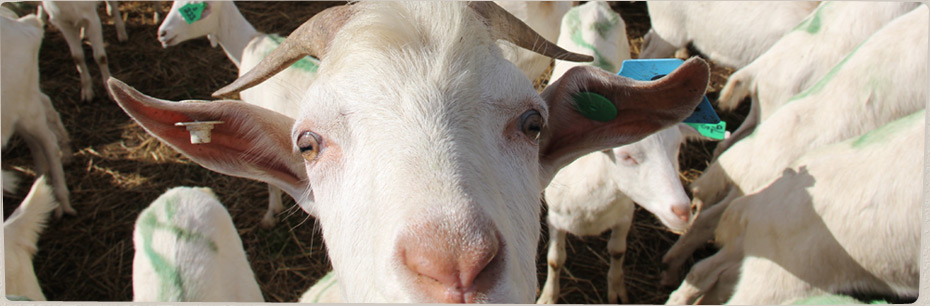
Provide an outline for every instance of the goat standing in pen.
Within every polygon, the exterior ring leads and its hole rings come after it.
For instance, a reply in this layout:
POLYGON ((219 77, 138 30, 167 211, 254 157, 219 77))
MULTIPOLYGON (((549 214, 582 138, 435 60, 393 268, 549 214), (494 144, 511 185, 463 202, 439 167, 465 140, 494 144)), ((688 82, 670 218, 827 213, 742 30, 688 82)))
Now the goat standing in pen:
POLYGON ((757 128, 751 136, 739 142, 722 154, 692 186, 695 200, 715 204, 706 208, 691 228, 668 252, 662 261, 669 265, 662 282, 673 285, 681 268, 691 253, 713 237, 722 214, 729 209, 733 200, 745 194, 753 193, 769 184, 799 157, 811 150, 857 136, 926 107, 927 91, 927 72, 926 67, 928 42, 927 37, 928 12, 926 6, 921 6, 888 24, 851 52, 817 83, 794 97, 757 128))
POLYGON ((902 297, 916 297, 918 293, 921 218, 923 166, 926 110, 921 110, 860 136, 806 153, 784 171, 783 175, 764 188, 733 201, 721 218, 716 233, 717 244, 723 247, 718 253, 697 263, 682 284, 669 298, 668 304, 690 304, 699 299, 702 303, 755 304, 782 304, 822 294, 871 294, 902 297))
MULTIPOLYGON (((233 2, 219 1, 175 1, 158 31, 158 39, 164 47, 174 46, 188 40, 206 36, 214 46, 218 44, 223 48, 228 57, 239 69, 239 75, 244 74, 256 65, 282 42, 283 38, 277 35, 260 33, 244 18, 233 2), (180 10, 191 5, 200 5, 204 7, 198 19, 188 21, 182 17, 180 10)), ((304 92, 314 78, 319 64, 318 60, 308 56, 253 88, 241 92, 240 97, 244 102, 266 108, 291 117, 296 115, 292 110, 298 108, 304 92)), ((275 223, 275 215, 283 210, 281 189, 269 184, 268 189, 269 199, 268 210, 260 223, 265 227, 272 227, 275 223)))
MULTIPOLYGON (((691 218, 690 201, 679 178, 678 156, 680 144, 688 137, 694 138, 701 137, 694 129, 682 122, 631 144, 582 156, 559 171, 545 190, 545 199, 548 206, 549 242, 547 280, 536 303, 556 303, 559 298, 561 269, 567 258, 565 247, 566 233, 578 235, 597 235, 607 230, 612 230, 607 248, 611 258, 607 279, 608 287, 608 303, 630 303, 624 283, 623 261, 626 250, 626 239, 633 220, 634 200, 656 216, 664 224, 678 233, 686 229, 691 218)), ((589 2, 571 9, 563 19, 558 43, 569 51, 593 54, 595 61, 583 64, 598 67, 612 73, 619 71, 623 60, 631 58, 624 20, 604 2, 589 2)), ((571 68, 582 64, 556 60, 552 79, 558 79, 571 68)))
POLYGON ((638 82, 589 67, 573 68, 539 95, 524 74, 503 58, 494 40, 499 37, 554 58, 591 62, 591 57, 570 53, 539 37, 524 24, 493 3, 363 2, 327 9, 296 30, 258 66, 215 94, 226 95, 251 87, 309 54, 322 59, 317 78, 307 90, 296 120, 266 109, 235 101, 175 103, 148 97, 117 80, 111 80, 109 89, 122 108, 147 131, 200 164, 215 171, 274 183, 297 200, 300 206, 319 222, 341 291, 349 302, 533 302, 537 286, 534 257, 539 236, 540 193, 558 169, 586 153, 630 143, 677 123, 689 115, 703 96, 709 76, 707 63, 692 58, 674 72, 654 82, 638 82), (583 89, 604 96, 618 109, 618 116, 605 122, 590 120, 574 110, 573 97, 583 89), (173 124, 197 120, 223 121, 214 127, 211 143, 191 144, 186 130, 173 124))
POLYGON ((802 91, 807 89, 819 80, 847 54, 886 24, 917 7, 920 2, 872 2, 832 1, 823 3, 791 31, 786 34, 753 62, 730 75, 725 86, 721 89, 717 106, 722 110, 733 110, 748 95, 751 99, 751 111, 732 136, 718 144, 714 151, 714 159, 737 141, 749 135, 758 124, 766 119, 778 108, 789 101, 791 97, 802 91))
MULTIPOLYGON (((81 79, 81 96, 83 101, 91 101, 94 96, 92 79, 86 65, 82 42, 85 36, 93 48, 93 56, 98 66, 104 83, 110 78, 110 74, 103 37, 103 31, 97 11, 98 1, 42 1, 42 5, 48 15, 49 22, 59 29, 67 42, 81 79)), ((128 39, 122 17, 119 12, 117 1, 105 1, 108 12, 114 19, 118 35, 118 40, 122 42, 128 39)))
MULTIPOLYGON (((63 126, 58 113, 54 108, 49 97, 41 91, 39 71, 39 49, 42 43, 44 32, 39 19, 36 15, 31 14, 17 19, 0 17, 2 36, 6 43, 0 44, 2 48, 2 90, 0 90, 0 102, 2 102, 2 130, 2 145, 4 149, 14 133, 22 137, 31 151, 36 173, 48 176, 59 204, 55 211, 55 216, 59 217, 64 213, 77 214, 70 204, 70 197, 62 164, 70 161, 71 155, 69 136, 63 126)), ((13 173, 4 172, 4 177, 11 178, 13 173)))

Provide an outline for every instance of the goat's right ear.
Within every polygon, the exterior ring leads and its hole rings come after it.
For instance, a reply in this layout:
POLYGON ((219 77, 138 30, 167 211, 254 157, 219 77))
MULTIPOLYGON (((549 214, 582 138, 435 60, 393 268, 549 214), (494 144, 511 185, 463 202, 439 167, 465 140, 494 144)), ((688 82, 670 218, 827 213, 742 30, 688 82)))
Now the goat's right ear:
POLYGON ((628 144, 639 140, 653 133, 680 122, 693 112, 702 99, 709 80, 709 65, 699 58, 692 58, 667 75, 655 81, 637 81, 612 74, 592 66, 580 66, 570 69, 559 79, 547 87, 542 94, 549 107, 549 118, 540 140, 540 151, 541 165, 552 174, 575 159, 587 153, 628 144))
POLYGON ((263 181, 279 187, 301 203, 302 197, 310 197, 304 161, 292 144, 289 135, 295 119, 263 108, 238 101, 192 101, 172 102, 147 96, 115 78, 109 78, 108 89, 121 108, 150 134, 204 167, 223 174, 263 181), (211 134, 212 142, 192 144, 190 134, 184 126, 176 126, 175 122, 222 121, 223 123, 214 125, 211 134))

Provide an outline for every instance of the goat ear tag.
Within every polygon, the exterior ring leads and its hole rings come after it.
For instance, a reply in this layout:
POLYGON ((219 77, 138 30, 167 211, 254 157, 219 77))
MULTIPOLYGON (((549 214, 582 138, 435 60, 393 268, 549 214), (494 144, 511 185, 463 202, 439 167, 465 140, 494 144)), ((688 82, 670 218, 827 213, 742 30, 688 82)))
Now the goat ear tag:
POLYGON ((190 24, 201 19, 202 18, 202 14, 206 7, 206 3, 200 2, 202 3, 189 3, 183 6, 179 9, 179 13, 188 24, 190 24))
MULTIPOLYGON (((641 81, 649 81, 658 79, 670 73, 680 66, 685 61, 678 59, 631 59, 623 62, 618 75, 641 81)), ((690 116, 683 120, 683 122, 695 128, 703 136, 719 140, 725 139, 726 135, 726 122, 721 120, 714 110, 707 97, 705 95, 702 100, 698 105, 690 116)))
POLYGON ((575 102, 575 109, 584 116, 590 119, 602 122, 606 122, 612 120, 617 117, 617 110, 615 105, 608 99, 598 94, 591 92, 580 92, 573 95, 573 99, 575 102))

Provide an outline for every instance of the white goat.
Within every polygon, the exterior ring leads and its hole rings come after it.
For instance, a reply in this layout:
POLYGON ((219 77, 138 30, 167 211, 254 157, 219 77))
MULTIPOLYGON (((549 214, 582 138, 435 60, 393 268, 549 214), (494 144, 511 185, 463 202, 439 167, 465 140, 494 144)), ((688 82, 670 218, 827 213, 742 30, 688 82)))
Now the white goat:
POLYGON ((847 54, 886 24, 899 16, 908 12, 920 4, 919 2, 863 2, 831 1, 824 2, 792 31, 786 34, 754 61, 731 75, 720 93, 718 103, 720 110, 733 110, 747 95, 752 98, 752 107, 749 115, 731 137, 723 141, 716 147, 714 156, 718 156, 732 144, 752 132, 756 125, 769 117, 774 111, 796 94, 808 88, 821 78, 847 54))
POLYGON ((296 120, 258 106, 232 101, 174 103, 145 96, 118 80, 111 80, 109 89, 123 109, 150 133, 202 165, 217 172, 265 181, 282 188, 319 222, 340 288, 348 302, 533 302, 537 286, 534 257, 539 237, 540 194, 557 170, 583 154, 633 142, 686 118, 703 96, 709 76, 707 63, 699 59, 689 60, 676 71, 654 82, 633 81, 592 67, 575 67, 539 95, 522 72, 503 58, 494 38, 502 38, 552 57, 591 62, 591 57, 563 51, 492 2, 360 2, 325 10, 307 21, 255 68, 214 95, 225 96, 258 83, 308 54, 321 58, 320 72, 305 94, 296 120), (604 122, 588 119, 574 109, 572 97, 583 89, 603 96, 618 109, 618 117, 604 122), (185 130, 173 123, 194 120, 224 121, 213 129, 212 143, 192 144, 185 130))
POLYGON ((0 89, 0 102, 3 110, 0 114, 0 122, 2 134, 2 144, 4 148, 14 132, 22 136, 29 147, 36 166, 36 173, 48 175, 53 187, 57 199, 61 205, 56 210, 56 218, 64 212, 75 215, 75 210, 71 207, 62 164, 70 159, 71 153, 68 135, 61 123, 58 113, 54 109, 48 96, 40 91, 39 82, 39 49, 43 38, 44 32, 36 15, 30 14, 15 20, 0 16, 3 38, 7 43, 0 45, 2 56, 1 60, 3 85, 0 89))
POLYGON ((696 264, 681 287, 670 295, 669 304, 691 303, 706 292, 723 298, 709 303, 726 302, 732 304, 779 304, 826 293, 861 293, 903 297, 916 297, 918 293, 921 220, 923 189, 925 126, 926 111, 921 110, 860 136, 806 153, 785 171, 783 175, 764 188, 735 200, 722 216, 717 231, 717 242, 734 256, 719 253, 696 264), (728 279, 718 280, 721 270, 728 279))
POLYGON ((163 302, 263 302, 262 295, 246 256, 238 233, 228 212, 209 188, 174 187, 160 196, 141 212, 135 224, 133 239, 135 250, 133 261, 133 285, 134 301, 163 302))
POLYGON ((639 58, 657 58, 672 57, 677 49, 684 48, 690 43, 713 61, 725 66, 740 68, 750 63, 795 26, 817 6, 817 2, 799 1, 652 1, 647 4, 652 27, 644 37, 642 49, 639 58))
MULTIPOLYGON (((67 42, 81 79, 81 99, 89 102, 94 96, 92 79, 86 64, 81 38, 86 37, 93 48, 93 55, 101 73, 102 80, 107 81, 110 76, 100 20, 97 11, 98 2, 94 1, 89 2, 77 1, 42 1, 42 5, 48 15, 49 22, 59 29, 67 42)), ((118 1, 105 1, 109 15, 113 17, 117 32, 119 41, 126 41, 128 38, 123 21, 118 9, 118 1)))
POLYGON ((304 293, 298 300, 299 303, 344 303, 346 300, 339 288, 338 281, 333 271, 330 271, 321 278, 304 293))
MULTIPOLYGON (((572 2, 564 1, 494 1, 500 6, 525 23, 546 40, 555 41, 559 38, 561 20, 571 7, 572 2)), ((499 41, 498 44, 501 48, 505 58, 509 60, 525 73, 529 80, 534 81, 540 77, 549 67, 552 62, 552 58, 544 56, 526 49, 518 47, 508 41, 499 41)))
POLYGON ((40 176, 33 185, 28 194, 20 205, 4 222, 3 226, 4 238, 4 260, 6 295, 22 296, 34 301, 46 301, 33 268, 33 257, 37 251, 37 243, 39 236, 44 228, 50 212, 57 208, 57 203, 46 181, 45 176, 40 176))
POLYGON ((928 43, 927 36, 927 6, 920 6, 911 12, 894 20, 873 35, 848 55, 818 82, 809 89, 793 97, 792 101, 778 109, 771 117, 756 128, 752 134, 721 154, 691 186, 695 202, 713 205, 705 209, 689 231, 670 249, 663 260, 669 268, 665 283, 672 284, 679 268, 695 249, 711 239, 719 217, 732 199, 763 187, 779 176, 785 168, 807 151, 856 136, 925 107, 927 96, 927 73, 926 68, 928 43))
MULTIPOLYGON (((277 35, 260 33, 243 17, 233 2, 221 1, 175 1, 158 32, 158 39, 165 48, 188 40, 206 36, 214 46, 219 44, 233 63, 239 68, 240 76, 248 71, 280 44, 284 39, 277 35), (205 6, 200 18, 189 23, 181 16, 180 9, 186 6, 200 4, 205 6)), ((291 117, 297 116, 292 110, 297 109, 304 92, 315 77, 319 61, 311 57, 306 57, 260 85, 240 93, 240 97, 244 102, 269 109, 291 117)), ((268 210, 260 223, 265 227, 272 227, 275 223, 275 215, 283 210, 281 189, 268 184, 269 202, 268 210)))
MULTIPOLYGON (((678 152, 687 132, 698 133, 685 124, 679 122, 678 127, 667 128, 632 144, 582 156, 559 171, 545 190, 549 228, 548 277, 537 303, 557 303, 559 296, 559 274, 566 259, 565 242, 567 232, 577 235, 597 235, 609 229, 613 232, 607 246, 611 257, 611 266, 608 272, 608 303, 617 303, 618 297, 624 303, 629 303, 623 280, 623 255, 626 250, 626 240, 632 221, 635 201, 653 213, 672 230, 682 231, 687 227, 690 216, 690 201, 681 184, 678 172, 678 152)), ((613 73, 618 71, 623 60, 631 58, 623 19, 604 2, 588 2, 569 11, 563 18, 558 44, 573 52, 593 54, 595 61, 589 64, 613 73)), ((557 60, 552 79, 558 79, 570 68, 581 64, 557 60)))

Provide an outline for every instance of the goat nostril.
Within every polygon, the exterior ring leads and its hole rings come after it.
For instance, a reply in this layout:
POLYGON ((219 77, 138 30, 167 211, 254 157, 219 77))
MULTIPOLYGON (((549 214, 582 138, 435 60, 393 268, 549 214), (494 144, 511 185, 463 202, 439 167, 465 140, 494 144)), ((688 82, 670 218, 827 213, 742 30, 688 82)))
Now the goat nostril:
POLYGON ((678 206, 672 206, 672 211, 677 217, 683 221, 688 222, 691 216, 691 212, 689 207, 685 206, 687 208, 683 208, 678 206))
POLYGON ((159 39, 160 38, 164 38, 167 35, 166 31, 159 31, 157 35, 159 39))
POLYGON ((492 287, 500 273, 495 269, 500 266, 498 257, 501 247, 498 233, 476 237, 457 237, 459 233, 421 233, 404 237, 399 242, 399 253, 401 261, 415 276, 414 282, 424 295, 434 301, 446 302, 463 303, 476 297, 476 293, 485 292, 492 287), (464 240, 472 240, 462 244, 455 242, 464 240))

